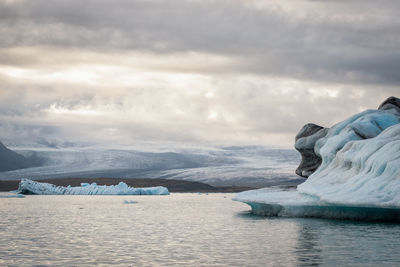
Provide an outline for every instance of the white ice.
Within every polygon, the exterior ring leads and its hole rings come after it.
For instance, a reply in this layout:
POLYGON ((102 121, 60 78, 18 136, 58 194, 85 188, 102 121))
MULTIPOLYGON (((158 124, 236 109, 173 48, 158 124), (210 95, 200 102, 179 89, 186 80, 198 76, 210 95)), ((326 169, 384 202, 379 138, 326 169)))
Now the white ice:
POLYGON ((162 186, 143 188, 137 188, 129 187, 125 182, 121 182, 117 185, 112 185, 108 186, 104 185, 98 185, 95 183, 87 184, 89 183, 82 183, 81 186, 73 187, 69 186, 67 187, 57 186, 52 184, 33 181, 29 179, 22 179, 19 185, 18 192, 26 194, 49 195, 168 195, 169 193, 167 188, 162 186))
POLYGON ((255 213, 288 216, 308 216, 344 218, 359 218, 383 219, 384 215, 391 219, 400 219, 400 114, 397 108, 385 110, 367 110, 333 126, 324 138, 318 140, 314 149, 322 157, 322 165, 305 182, 299 185, 295 191, 263 190, 250 191, 237 194, 234 200, 242 201, 249 204, 255 213))

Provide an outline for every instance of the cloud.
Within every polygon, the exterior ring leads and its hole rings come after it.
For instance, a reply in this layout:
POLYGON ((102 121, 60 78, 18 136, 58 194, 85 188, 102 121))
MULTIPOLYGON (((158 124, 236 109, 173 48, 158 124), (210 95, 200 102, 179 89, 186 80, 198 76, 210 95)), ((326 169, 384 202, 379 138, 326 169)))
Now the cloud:
POLYGON ((365 108, 374 108, 389 95, 398 95, 400 60, 400 18, 398 1, 258 1, 254 0, 208 1, 156 1, 113 1, 21 0, 0 2, 0 116, 3 127, 8 126, 2 137, 12 138, 12 131, 23 129, 30 133, 22 137, 61 136, 67 138, 132 142, 136 140, 170 140, 190 142, 231 143, 254 143, 291 145, 293 136, 303 124, 311 121, 327 126, 365 108), (49 132, 36 130, 48 127, 56 130, 49 132))
MULTIPOLYGON (((97 85, 90 89, 82 90, 80 84, 53 84, 52 90, 31 86, 14 92, 2 91, 0 116, 2 122, 20 125, 29 125, 39 128, 52 126, 56 128, 61 137, 78 140, 105 141, 124 143, 133 143, 139 140, 152 141, 151 140, 196 142, 218 144, 258 144, 292 146, 293 137, 302 125, 311 121, 325 126, 329 126, 363 109, 376 107, 388 94, 396 92, 397 88, 377 92, 372 89, 368 90, 350 86, 327 85, 313 82, 253 76, 230 76, 226 75, 214 77, 185 74, 177 76, 155 74, 151 74, 143 81, 139 80, 127 87, 113 87, 97 85)), ((39 131, 31 135, 34 140, 42 137, 43 132, 39 131)), ((54 137, 53 133, 47 135, 54 137)))
MULTIPOLYGON (((215 54, 225 57, 241 58, 241 62, 226 68, 235 71, 257 72, 261 74, 294 76, 303 79, 345 82, 399 84, 399 76, 394 69, 399 67, 400 57, 398 50, 400 43, 400 21, 398 11, 399 5, 398 1, 387 1, 383 4, 372 1, 269 1, 265 3, 261 1, 124 1, 68 1, 64 0, 46 1, 26 1, 3 2, 0 7, 0 47, 29 46, 42 46, 95 51, 106 53, 113 51, 144 51, 163 54, 193 52, 204 54, 215 54)), ((20 58, 8 59, 21 62, 20 58)))

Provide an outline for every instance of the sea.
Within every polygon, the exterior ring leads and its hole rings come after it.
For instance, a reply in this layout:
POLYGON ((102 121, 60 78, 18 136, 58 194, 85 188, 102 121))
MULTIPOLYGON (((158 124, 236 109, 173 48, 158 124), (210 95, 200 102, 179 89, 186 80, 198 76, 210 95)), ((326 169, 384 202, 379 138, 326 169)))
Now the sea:
POLYGON ((9 197, 11 193, 0 193, 0 266, 400 266, 400 224, 395 224, 304 218, 284 218, 255 216, 250 213, 250 207, 243 203, 232 201, 234 194, 220 193, 174 193, 164 196, 48 196, 30 195, 20 198, 9 197))

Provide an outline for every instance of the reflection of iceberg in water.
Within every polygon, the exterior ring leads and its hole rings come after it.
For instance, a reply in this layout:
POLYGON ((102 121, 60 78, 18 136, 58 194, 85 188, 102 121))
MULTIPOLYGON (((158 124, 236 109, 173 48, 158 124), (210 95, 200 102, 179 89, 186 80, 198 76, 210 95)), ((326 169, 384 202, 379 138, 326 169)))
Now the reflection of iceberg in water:
POLYGON ((391 105, 377 110, 367 110, 331 127, 325 136, 317 141, 314 148, 316 154, 322 158, 322 165, 303 184, 299 185, 296 191, 287 191, 264 189, 244 192, 237 195, 235 199, 249 204, 255 214, 274 216, 293 216, 316 217, 370 220, 391 220, 400 221, 400 107, 391 105))
POLYGON ((98 185, 95 183, 90 184, 86 183, 82 183, 81 186, 75 187, 68 186, 68 187, 57 186, 52 184, 36 182, 28 179, 22 179, 19 185, 18 192, 24 194, 51 195, 168 195, 169 193, 168 189, 164 187, 160 186, 156 187, 140 188, 136 188, 130 187, 125 183, 121 182, 117 185, 112 185, 108 186, 104 185, 98 185))
POLYGON ((346 221, 334 220, 321 220, 299 219, 293 220, 289 219, 290 222, 294 222, 297 232, 296 234, 297 242, 294 247, 294 252, 297 259, 295 266, 395 266, 399 266, 398 251, 400 247, 398 242, 399 224, 381 224, 365 222, 346 221))
POLYGON ((297 257, 297 266, 318 266, 323 263, 322 255, 322 248, 323 246, 320 241, 321 237, 317 226, 316 228, 314 224, 310 227, 306 222, 299 222, 298 229, 298 243, 295 248, 297 257))

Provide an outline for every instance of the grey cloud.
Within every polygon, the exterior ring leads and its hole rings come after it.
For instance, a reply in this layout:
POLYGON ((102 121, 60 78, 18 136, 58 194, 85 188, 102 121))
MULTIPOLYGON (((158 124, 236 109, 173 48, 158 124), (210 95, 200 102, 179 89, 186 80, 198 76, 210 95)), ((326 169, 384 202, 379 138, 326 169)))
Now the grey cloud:
POLYGON ((0 61, 1 65, 21 66, 29 65, 33 65, 39 63, 37 56, 31 55, 21 55, 13 53, 6 52, 0 51, 0 61))
MULTIPOLYGON (((2 4, 0 13, 1 33, 0 43, 3 47, 18 46, 40 46, 71 47, 105 52, 111 50, 121 51, 128 50, 152 51, 158 53, 171 53, 193 51, 231 56, 242 58, 240 64, 231 66, 231 72, 246 72, 294 77, 305 79, 334 82, 399 84, 398 66, 400 61, 398 50, 400 43, 400 5, 398 1, 384 1, 384 4, 373 1, 334 1, 314 2, 301 15, 293 14, 271 4, 270 8, 257 9, 249 7, 245 1, 98 1, 69 1, 63 0, 47 1, 37 0, 35 1, 18 1, 13 4, 2 4)), ((298 0, 299 10, 304 2, 298 0)))
POLYGON ((78 86, 74 86, 62 84, 44 84, 20 81, 3 76, 0 73, 0 116, 3 116, 2 120, 13 120, 20 117, 24 120, 25 123, 29 123, 30 119, 40 117, 44 115, 44 111, 54 104, 60 105, 66 108, 72 108, 81 105, 86 105, 93 102, 95 95, 89 91, 83 90, 78 86))
POLYGON ((283 140, 281 144, 290 145, 295 134, 305 123, 314 122, 327 127, 363 109, 374 108, 389 95, 396 93, 397 88, 370 89, 370 90, 347 87, 337 88, 337 97, 315 96, 307 89, 308 85, 294 89, 286 94, 282 93, 280 88, 274 88, 274 84, 269 85, 259 82, 255 79, 245 81, 234 77, 225 78, 213 81, 214 98, 204 98, 203 94, 187 95, 171 88, 159 89, 139 89, 131 88, 124 90, 120 88, 108 88, 114 93, 112 98, 104 91, 94 90, 79 94, 79 86, 64 87, 64 91, 70 91, 69 95, 56 90, 51 91, 37 87, 32 90, 21 89, 6 97, 0 93, 0 121, 11 126, 6 130, 2 129, 0 137, 34 141, 41 137, 49 139, 59 138, 74 141, 106 141, 132 143, 142 140, 163 140, 187 142, 205 142, 225 144, 245 143, 250 144, 274 144, 270 135, 281 135, 283 140), (94 116, 59 114, 50 114, 45 111, 53 106, 68 110, 72 110, 87 106, 99 110, 105 110, 104 114, 94 116), (207 118, 211 110, 219 115, 214 121, 207 118), (174 109, 179 109, 184 115, 175 114, 174 109), (108 112, 104 107, 109 107, 108 112), (231 116, 234 121, 230 121, 231 116))
POLYGON ((121 1, 32 0, 0 3, 0 73, 5 73, 14 67, 32 71, 31 77, 0 76, 0 139, 5 136, 23 139, 61 136, 95 140, 160 140, 227 142, 275 142, 267 139, 277 135, 285 136, 285 142, 290 144, 295 133, 307 122, 329 126, 362 109, 374 108, 389 95, 399 95, 400 43, 400 3, 396 1, 270 1, 262 7, 252 6, 253 1, 121 1), (94 84, 68 82, 69 70, 81 70, 83 76, 92 71, 102 77, 94 84), (87 107, 94 110, 101 110, 105 113, 94 117, 48 113, 51 107, 72 111, 87 107), (119 79, 142 74, 140 72, 154 72, 137 83, 118 83, 119 79), (177 85, 162 77, 161 72, 170 76, 194 74, 189 80, 176 78, 177 85), (105 72, 92 70, 97 64, 114 67, 119 65, 122 69, 105 72), (213 91, 214 98, 204 97, 208 90, 213 91), (334 96, 324 95, 324 89, 332 90, 334 96), (122 60, 130 56, 136 65, 122 60), (203 54, 206 62, 197 64, 203 54), (61 74, 55 78, 51 76, 53 71, 61 74), (281 83, 287 80, 300 84, 281 83), (214 111, 215 119, 207 118, 214 111), (196 55, 189 58, 190 51, 196 55), (179 62, 190 61, 187 65, 179 62))

